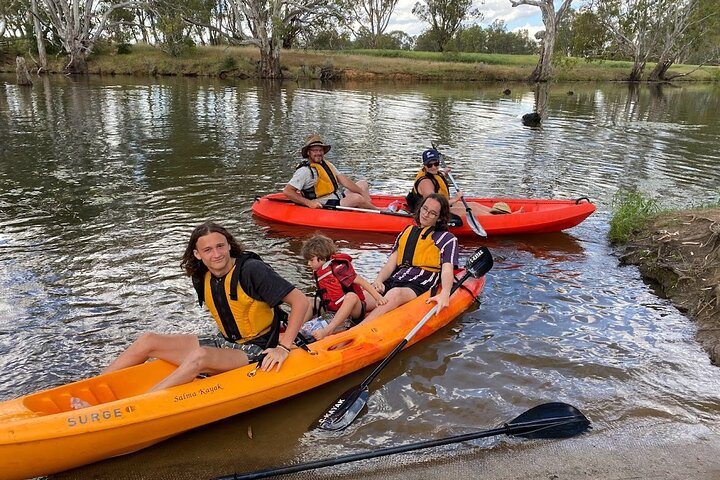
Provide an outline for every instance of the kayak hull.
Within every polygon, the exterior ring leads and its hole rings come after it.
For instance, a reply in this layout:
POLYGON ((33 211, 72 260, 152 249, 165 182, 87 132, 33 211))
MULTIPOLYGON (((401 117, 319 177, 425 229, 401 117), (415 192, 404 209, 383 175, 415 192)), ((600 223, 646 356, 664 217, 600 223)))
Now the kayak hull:
MULTIPOLYGON (((513 214, 481 215, 475 217, 489 236, 548 233, 561 231, 576 226, 595 211, 595 205, 585 198, 574 200, 543 200, 500 198, 465 198, 470 202, 476 202, 490 207, 497 202, 506 202, 510 207, 513 214)), ((412 224, 412 218, 408 215, 404 215, 391 212, 374 213, 354 210, 320 209, 313 210, 291 202, 282 194, 271 194, 255 200, 252 207, 254 215, 267 221, 300 226, 332 229, 397 234, 406 226, 412 224)), ((404 201, 402 197, 382 195, 372 195, 373 205, 384 208, 394 201, 404 201)), ((462 217, 463 225, 449 228, 451 232, 460 237, 477 235, 470 227, 466 219, 462 217)))
MULTIPOLYGON (((311 344, 314 354, 294 348, 280 372, 258 372, 251 377, 254 364, 153 393, 144 392, 174 370, 175 366, 159 360, 83 380, 0 403, 0 458, 4 459, 1 478, 18 479, 51 474, 111 457, 136 451, 185 431, 289 397, 329 382, 381 360, 389 353, 432 307, 425 303, 428 293, 374 320, 311 344), (95 406, 72 411, 70 397, 79 397, 95 406)), ((452 295, 450 305, 428 321, 408 345, 413 344, 446 325, 469 307, 482 289, 485 280, 470 278, 464 284, 468 289, 458 289, 452 295)))

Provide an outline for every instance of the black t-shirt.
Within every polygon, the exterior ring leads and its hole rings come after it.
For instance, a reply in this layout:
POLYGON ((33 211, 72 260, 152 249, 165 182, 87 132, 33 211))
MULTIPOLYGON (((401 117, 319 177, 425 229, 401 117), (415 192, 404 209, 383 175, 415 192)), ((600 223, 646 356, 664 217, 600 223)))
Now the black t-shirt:
POLYGON ((278 275, 272 268, 261 260, 253 259, 247 259, 242 266, 239 279, 240 286, 247 295, 254 299, 262 301, 273 307, 282 303, 282 299, 290 293, 295 288, 294 285, 278 275))

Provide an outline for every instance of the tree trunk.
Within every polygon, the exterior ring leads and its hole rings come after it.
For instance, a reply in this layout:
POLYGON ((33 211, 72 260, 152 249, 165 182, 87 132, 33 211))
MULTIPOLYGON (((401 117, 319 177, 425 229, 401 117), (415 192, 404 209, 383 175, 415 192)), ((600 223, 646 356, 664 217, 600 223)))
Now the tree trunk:
POLYGON ((661 59, 656 65, 652 71, 649 76, 648 81, 653 82, 665 81, 667 80, 665 76, 669 68, 673 65, 673 61, 665 59, 661 59))
MULTIPOLYGON (((541 43, 538 63, 528 80, 533 83, 542 82, 546 82, 551 78, 552 68, 552 54, 554 46, 554 40, 555 32, 544 31, 542 32, 538 32, 535 36, 541 43)), ((548 24, 554 27, 554 23, 548 21, 548 24)))
POLYGON ((44 42, 44 38, 42 28, 38 17, 37 0, 31 0, 31 6, 35 33, 39 57, 40 68, 39 71, 47 71, 47 56, 45 47, 44 42))
POLYGON ((70 52, 70 61, 66 67, 65 66, 65 71, 72 74, 87 74, 87 65, 86 61, 85 56, 82 52, 78 51, 70 52))
POLYGON ((628 81, 633 82, 637 82, 641 81, 641 78, 644 71, 645 65, 645 61, 636 60, 632 68, 628 81))
POLYGON ((18 85, 28 86, 32 86, 33 82, 27 69, 27 65, 24 57, 18 56, 16 58, 16 79, 18 85))
POLYGON ((280 47, 272 37, 270 41, 261 46, 260 49, 261 58, 259 68, 259 74, 260 78, 273 79, 282 79, 282 74, 280 62, 280 47))
POLYGON ((546 82, 551 78, 552 68, 551 62, 552 58, 552 45, 548 45, 548 43, 552 44, 552 42, 545 43, 549 38, 546 36, 541 46, 540 57, 537 65, 530 76, 528 80, 533 83, 542 82, 546 82))

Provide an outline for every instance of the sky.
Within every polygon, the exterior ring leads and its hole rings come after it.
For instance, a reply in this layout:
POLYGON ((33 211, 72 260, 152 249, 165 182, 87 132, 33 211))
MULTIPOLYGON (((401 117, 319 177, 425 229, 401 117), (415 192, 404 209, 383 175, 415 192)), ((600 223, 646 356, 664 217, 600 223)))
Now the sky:
MULTIPOLYGON (((520 29, 528 29, 530 39, 538 31, 544 29, 539 7, 523 5, 513 8, 509 0, 487 0, 483 2, 475 0, 474 6, 480 9, 484 16, 479 25, 486 27, 497 19, 504 20, 509 31, 516 31, 520 29)), ((421 21, 411 11, 417 0, 399 0, 391 18, 386 34, 394 30, 401 30, 414 37, 427 29, 429 25, 421 21)))

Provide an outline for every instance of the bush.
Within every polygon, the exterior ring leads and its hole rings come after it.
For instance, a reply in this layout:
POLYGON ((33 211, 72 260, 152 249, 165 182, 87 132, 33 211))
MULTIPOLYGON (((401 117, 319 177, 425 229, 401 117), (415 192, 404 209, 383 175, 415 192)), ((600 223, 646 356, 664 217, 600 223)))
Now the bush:
POLYGON ((221 64, 221 70, 225 71, 237 69, 237 61, 234 56, 228 55, 223 59, 223 60, 221 64))
POLYGON ((117 45, 117 54, 120 55, 127 55, 132 53, 132 47, 130 44, 126 43, 121 43, 117 45))

